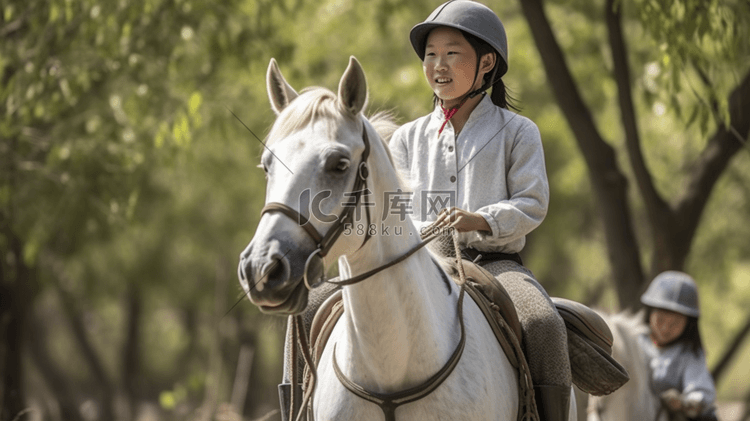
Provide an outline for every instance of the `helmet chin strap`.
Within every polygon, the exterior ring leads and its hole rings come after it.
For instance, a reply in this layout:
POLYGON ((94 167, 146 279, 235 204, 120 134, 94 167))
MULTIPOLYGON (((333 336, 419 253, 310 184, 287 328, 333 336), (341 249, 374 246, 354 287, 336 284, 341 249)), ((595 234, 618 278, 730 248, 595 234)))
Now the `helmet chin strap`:
MULTIPOLYGON (((469 92, 470 93, 465 94, 463 98, 457 106, 447 109, 442 106, 442 100, 440 100, 441 104, 441 108, 444 114, 445 119, 438 132, 439 137, 448 121, 450 120, 467 100, 475 97, 480 94, 484 94, 486 90, 490 88, 496 81, 494 80, 497 72, 497 66, 495 66, 490 80, 491 82, 485 84, 479 88, 469 92)), ((481 58, 476 61, 477 63, 474 79, 472 85, 476 82, 481 58)))
MULTIPOLYGON (((473 98, 478 95, 483 93, 498 81, 494 79, 497 73, 498 66, 496 64, 493 69, 492 74, 490 78, 490 82, 485 84, 481 87, 473 91, 468 94, 468 98, 473 98)), ((477 75, 478 73, 478 68, 479 62, 477 65, 477 75)), ((475 75, 475 81, 476 79, 476 73, 475 75)))

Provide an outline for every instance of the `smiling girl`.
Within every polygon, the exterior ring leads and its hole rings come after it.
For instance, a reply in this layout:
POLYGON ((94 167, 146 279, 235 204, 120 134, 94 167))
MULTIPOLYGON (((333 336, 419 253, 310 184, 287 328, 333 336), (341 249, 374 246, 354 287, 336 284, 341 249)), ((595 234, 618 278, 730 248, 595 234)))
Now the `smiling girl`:
POLYGON ((535 388, 537 406, 542 420, 567 420, 571 381, 565 326, 544 289, 523 265, 519 253, 524 246, 526 236, 541 223, 546 215, 549 199, 549 189, 540 132, 532 121, 510 110, 505 86, 501 78, 508 69, 507 40, 503 24, 492 10, 478 2, 454 0, 441 5, 425 21, 411 29, 410 42, 422 62, 424 74, 433 94, 434 110, 429 114, 404 125, 395 132, 389 144, 396 168, 410 184, 413 192, 412 217, 419 228, 435 223, 440 227, 456 229, 463 256, 478 263, 497 277, 514 301, 524 332, 523 343, 535 388))

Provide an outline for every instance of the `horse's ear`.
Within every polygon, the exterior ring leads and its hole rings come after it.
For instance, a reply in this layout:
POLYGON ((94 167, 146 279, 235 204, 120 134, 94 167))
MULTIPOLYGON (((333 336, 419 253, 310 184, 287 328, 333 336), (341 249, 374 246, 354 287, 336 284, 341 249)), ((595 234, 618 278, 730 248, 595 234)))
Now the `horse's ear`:
POLYGON ((271 58, 267 73, 267 89, 272 108, 277 115, 294 99, 299 95, 287 82, 281 73, 279 68, 274 58, 271 58))
POLYGON ((348 66, 340 82, 338 92, 339 100, 347 112, 357 115, 365 108, 367 101, 367 84, 364 72, 360 64, 354 56, 351 56, 348 66))

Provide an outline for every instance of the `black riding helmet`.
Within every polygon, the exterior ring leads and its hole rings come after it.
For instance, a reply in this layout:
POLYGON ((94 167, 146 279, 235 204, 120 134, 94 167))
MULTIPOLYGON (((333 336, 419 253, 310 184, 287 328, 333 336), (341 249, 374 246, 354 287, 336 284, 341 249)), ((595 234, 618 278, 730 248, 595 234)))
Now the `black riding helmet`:
POLYGON ((491 78, 476 92, 472 96, 487 89, 491 86, 506 73, 508 68, 507 45, 507 37, 502 23, 495 13, 488 7, 476 2, 468 0, 452 0, 443 4, 433 11, 424 22, 414 26, 410 33, 410 41, 420 60, 424 61, 427 36, 432 29, 443 26, 458 29, 479 38, 491 46, 499 56, 491 78))

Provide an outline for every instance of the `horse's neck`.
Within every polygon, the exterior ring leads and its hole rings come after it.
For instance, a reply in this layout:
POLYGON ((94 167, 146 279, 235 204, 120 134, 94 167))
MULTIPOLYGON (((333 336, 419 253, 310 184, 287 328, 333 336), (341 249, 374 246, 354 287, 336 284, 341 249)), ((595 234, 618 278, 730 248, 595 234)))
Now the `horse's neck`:
POLYGON ((649 367, 649 361, 639 343, 639 337, 644 331, 644 326, 638 321, 642 319, 642 313, 634 315, 619 314, 611 316, 608 320, 614 336, 613 357, 621 363, 628 371, 630 380, 616 393, 604 398, 600 398, 603 406, 608 407, 606 412, 609 416, 601 418, 604 421, 611 419, 643 419, 649 421, 655 420, 659 405, 659 401, 650 389, 651 375, 649 367), (639 405, 632 405, 633 402, 639 402, 639 405))
MULTIPOLYGON (((442 270, 435 264, 427 251, 423 249, 414 255, 358 284, 343 288, 344 300, 347 343, 337 345, 339 361, 345 374, 364 387, 382 391, 392 391, 413 386, 435 373, 448 359, 459 340, 459 331, 456 315, 457 292, 455 286, 450 285, 450 292, 441 275, 442 270), (350 358, 343 358, 345 352, 350 358)), ((373 237, 361 250, 350 257, 348 269, 345 260, 340 265, 344 277, 355 276, 404 254, 418 242, 404 239, 419 237, 415 229, 409 225, 405 227, 404 236, 373 237)))

